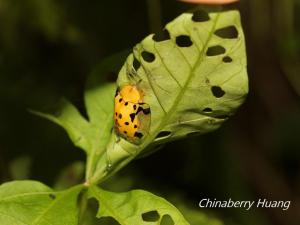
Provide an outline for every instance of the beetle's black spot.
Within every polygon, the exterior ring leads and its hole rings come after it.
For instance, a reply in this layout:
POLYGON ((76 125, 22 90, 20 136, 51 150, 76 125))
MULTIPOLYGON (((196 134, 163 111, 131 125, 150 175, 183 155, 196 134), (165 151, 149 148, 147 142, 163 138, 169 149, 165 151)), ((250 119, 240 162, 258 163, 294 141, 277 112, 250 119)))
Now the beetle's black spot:
POLYGON ((186 35, 179 35, 181 36, 177 36, 176 39, 176 44, 180 47, 189 47, 194 43, 191 40, 190 36, 186 35))
POLYGON ((129 125, 129 122, 125 122, 125 125, 129 125))
POLYGON ((170 39, 170 35, 167 29, 163 29, 162 31, 155 34, 152 39, 157 42, 159 42, 163 41, 168 40, 170 39))
POLYGON ((133 109, 136 110, 137 106, 135 105, 133 105, 133 109))
POLYGON ((142 58, 147 62, 149 62, 149 63, 154 61, 155 59, 155 55, 152 53, 147 51, 143 51, 141 54, 142 58))
POLYGON ((162 218, 160 224, 161 225, 175 225, 175 224, 171 216, 167 214, 165 214, 162 218))
POLYGON ((120 113, 118 117, 120 118, 118 119, 122 119, 122 114, 120 113))
POLYGON ((207 50, 206 55, 209 56, 215 56, 223 54, 226 52, 226 49, 223 47, 219 45, 217 45, 215 46, 209 47, 207 50))
POLYGON ((128 104, 128 102, 125 102, 125 106, 129 105, 128 104))
POLYGON ((122 102, 123 99, 121 97, 119 100, 119 103, 122 102))
POLYGON ((215 31, 214 34, 222 38, 229 39, 234 39, 238 37, 238 32, 235 26, 230 26, 222 28, 221 28, 215 31))
POLYGON ((209 15, 206 11, 202 10, 198 10, 194 12, 192 18, 193 21, 196 22, 202 22, 209 21, 210 19, 209 15))
POLYGON ((151 113, 150 108, 145 108, 147 109, 143 109, 143 113, 146 115, 150 113, 150 111, 151 113))
POLYGON ((134 125, 134 128, 137 128, 137 125, 134 125))
POLYGON ((142 138, 143 136, 143 134, 139 132, 135 132, 134 135, 134 137, 142 138))
POLYGON ((213 86, 212 85, 211 90, 213 94, 216 98, 222 98, 220 97, 224 96, 225 92, 224 91, 221 87, 217 86, 213 86))
POLYGON ((224 63, 229 63, 233 61, 231 57, 227 56, 224 56, 226 57, 222 57, 224 58, 222 59, 224 63))
POLYGON ((55 195, 51 193, 50 195, 49 193, 49 197, 54 200, 56 197, 55 195))
POLYGON ((141 65, 139 61, 134 57, 133 63, 133 67, 135 70, 136 71, 139 69, 141 65))
POLYGON ((211 113, 212 111, 212 109, 210 108, 205 108, 204 107, 203 112, 207 113, 211 113))
POLYGON ((130 115, 131 121, 132 123, 134 121, 136 114, 135 113, 131 113, 130 115))
POLYGON ((127 131, 124 131, 124 134, 127 134, 127 131))
POLYGON ((117 116, 118 114, 116 111, 115 115, 117 116))
POLYGON ((161 131, 155 138, 155 139, 168 137, 169 135, 170 137, 171 133, 170 131, 161 131))
POLYGON ((143 221, 148 222, 155 222, 159 220, 160 218, 160 216, 156 210, 154 210, 152 211, 146 212, 142 214, 142 217, 143 221))

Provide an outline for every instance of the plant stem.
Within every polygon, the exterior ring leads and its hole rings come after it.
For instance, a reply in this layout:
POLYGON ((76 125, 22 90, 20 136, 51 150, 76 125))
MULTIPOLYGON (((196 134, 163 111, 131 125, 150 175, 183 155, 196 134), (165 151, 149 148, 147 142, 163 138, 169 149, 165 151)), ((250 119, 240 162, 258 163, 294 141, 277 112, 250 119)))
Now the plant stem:
POLYGON ((87 207, 88 200, 87 197, 87 190, 83 190, 80 197, 79 212, 79 219, 78 217, 79 224, 83 224, 84 217, 87 207))

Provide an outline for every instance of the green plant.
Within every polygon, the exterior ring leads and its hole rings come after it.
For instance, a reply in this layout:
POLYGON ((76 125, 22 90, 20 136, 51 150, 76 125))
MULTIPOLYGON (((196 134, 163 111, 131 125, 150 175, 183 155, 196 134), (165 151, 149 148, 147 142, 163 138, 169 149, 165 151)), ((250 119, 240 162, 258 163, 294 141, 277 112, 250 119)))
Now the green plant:
MULTIPOLYGON (((113 127, 115 83, 105 83, 105 74, 120 67, 120 59, 125 53, 120 53, 102 62, 96 72, 91 75, 85 93, 85 104, 88 117, 87 121, 69 101, 63 99, 56 114, 35 113, 56 123, 65 129, 74 144, 86 152, 87 157, 85 182, 63 191, 56 191, 36 181, 17 181, 6 183, 0 186, 0 222, 5 225, 62 224, 67 225, 84 224, 84 217, 89 199, 96 199, 100 205, 97 217, 112 217, 122 225, 159 224, 168 223, 163 221, 169 216, 172 224, 183 225, 189 223, 177 209, 167 201, 148 192, 141 190, 135 190, 124 193, 115 193, 104 190, 99 186, 104 180, 113 175, 132 160, 142 154, 148 154, 157 149, 161 144, 188 136, 202 134, 216 129, 234 113, 244 100, 248 90, 248 84, 246 68, 246 58, 243 33, 238 12, 234 10, 228 11, 207 12, 201 9, 197 9, 191 13, 184 13, 166 26, 162 33, 148 36, 139 44, 135 46, 118 75, 117 87, 128 85, 136 86, 143 92, 143 103, 147 104, 151 110, 149 126, 145 127, 143 135, 138 142, 134 142, 128 138, 120 136, 113 127), (148 219, 146 214, 156 212, 158 216, 148 219)), ((205 221, 204 224, 214 224, 219 222, 205 221)), ((143 118, 139 118, 140 124, 144 123, 143 118)))

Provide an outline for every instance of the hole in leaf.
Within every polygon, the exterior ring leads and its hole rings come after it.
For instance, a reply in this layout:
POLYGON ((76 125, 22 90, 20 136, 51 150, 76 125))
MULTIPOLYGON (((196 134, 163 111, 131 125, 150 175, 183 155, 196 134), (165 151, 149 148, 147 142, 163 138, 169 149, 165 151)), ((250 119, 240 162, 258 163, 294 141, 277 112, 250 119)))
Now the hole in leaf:
POLYGON ((193 43, 188 35, 179 35, 181 36, 177 36, 176 39, 176 44, 180 47, 190 47, 193 43))
POLYGON ((203 10, 198 10, 194 12, 192 18, 193 21, 196 22, 204 22, 210 20, 210 18, 207 12, 203 10))
POLYGON ((162 31, 157 33, 153 36, 153 40, 157 42, 159 42, 163 41, 168 40, 170 39, 170 35, 167 29, 163 29, 162 31))
POLYGON ((225 63, 229 63, 233 61, 231 57, 227 56, 223 57, 223 62, 225 63))
POLYGON ((235 26, 229 26, 227 27, 226 27, 219 29, 215 31, 215 35, 216 35, 222 38, 233 39, 238 37, 238 32, 235 26))
MULTIPOLYGON (((98 218, 95 216, 98 212, 99 208, 99 204, 98 201, 94 198, 92 198, 88 200, 87 204, 87 208, 86 213, 83 214, 82 220, 84 224, 102 225, 106 224, 107 225, 121 225, 121 224, 111 217, 104 217, 98 218)), ((81 204, 80 200, 77 204, 81 204)), ((76 206, 79 207, 79 205, 76 206)))
POLYGON ((175 224, 172 218, 170 218, 172 217, 168 215, 164 215, 161 221, 160 225, 174 225, 175 224))
POLYGON ((134 57, 133 63, 133 67, 135 70, 136 71, 139 69, 141 65, 139 61, 134 57))
POLYGON ((217 86, 213 86, 212 85, 211 90, 213 94, 216 98, 222 98, 220 97, 224 96, 225 92, 224 91, 221 87, 217 86))
MULTIPOLYGON (((110 217, 103 217, 97 220, 98 221, 99 221, 99 224, 104 224, 115 225, 121 225, 121 224, 117 222, 114 218, 110 217)), ((98 224, 98 223, 96 223, 94 224, 98 224)))
POLYGON ((217 45, 215 46, 209 47, 207 50, 206 55, 209 56, 215 56, 223 54, 226 52, 226 49, 223 47, 219 45, 217 45))
POLYGON ((155 55, 152 53, 147 51, 143 51, 141 54, 142 58, 147 62, 153 62, 155 59, 155 55))
POLYGON ((160 216, 156 210, 152 210, 154 211, 147 212, 142 214, 142 217, 143 221, 150 222, 155 222, 159 220, 160 216))
POLYGON ((54 200, 56 198, 55 194, 51 194, 53 193, 49 194, 49 197, 54 200))
POLYGON ((172 132, 168 131, 161 131, 156 137, 155 139, 162 138, 164 138, 170 136, 172 132))
POLYGON ((205 108, 204 107, 203 112, 207 113, 211 113, 212 111, 212 109, 210 108, 205 108))

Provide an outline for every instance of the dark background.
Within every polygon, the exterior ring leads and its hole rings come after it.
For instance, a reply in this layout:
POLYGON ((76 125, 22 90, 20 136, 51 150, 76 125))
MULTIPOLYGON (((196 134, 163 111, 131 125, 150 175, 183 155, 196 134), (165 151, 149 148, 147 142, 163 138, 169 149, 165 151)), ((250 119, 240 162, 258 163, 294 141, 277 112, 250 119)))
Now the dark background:
MULTIPOLYGON (((287 225, 300 224, 300 65, 300 2, 296 0, 243 0, 237 5, 230 6, 241 10, 242 20, 247 42, 248 68, 250 83, 250 92, 246 102, 235 115, 220 129, 213 133, 168 144, 160 151, 146 158, 134 161, 118 175, 129 177, 132 188, 143 188, 167 197, 178 196, 195 208, 201 198, 208 197, 223 200, 230 198, 237 200, 256 200, 261 197, 271 200, 292 200, 291 208, 285 212, 279 209, 255 209, 248 212, 242 209, 205 210, 210 214, 219 218, 227 224, 266 225, 287 225)), ((85 155, 74 147, 63 130, 55 125, 29 113, 28 108, 42 111, 54 105, 63 95, 71 100, 84 114, 83 97, 84 85, 88 75, 102 59, 120 51, 131 48, 147 35, 160 29, 163 25, 193 6, 170 0, 117 0, 113 1, 45 0, 0 0, 0 183, 14 179, 30 178, 38 180, 52 186, 63 168, 74 161, 85 161, 85 155)))

